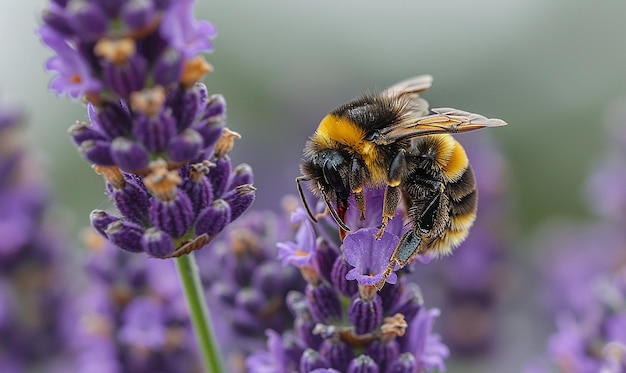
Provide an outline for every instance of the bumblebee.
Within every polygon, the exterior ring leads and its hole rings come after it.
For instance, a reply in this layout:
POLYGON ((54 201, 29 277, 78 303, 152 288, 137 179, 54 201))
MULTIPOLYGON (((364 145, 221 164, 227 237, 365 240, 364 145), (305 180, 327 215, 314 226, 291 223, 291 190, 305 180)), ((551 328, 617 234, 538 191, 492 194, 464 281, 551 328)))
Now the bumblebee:
POLYGON ((432 77, 426 74, 402 81, 377 94, 366 94, 337 108, 324 117, 315 132, 306 144, 300 170, 302 175, 296 179, 299 194, 310 218, 316 223, 318 217, 313 214, 306 201, 301 183, 308 181, 314 195, 325 200, 326 210, 338 224, 342 240, 350 229, 344 222, 349 198, 352 194, 362 219, 366 208, 363 191, 367 188, 385 188, 381 222, 377 237, 381 237, 390 219, 392 219, 401 200, 405 202, 411 227, 403 236, 393 254, 386 275, 397 265, 403 267, 419 254, 447 255, 465 239, 476 217, 477 203, 476 182, 464 148, 450 134, 506 125, 504 121, 450 108, 429 109, 428 102, 419 96, 431 87, 432 77))

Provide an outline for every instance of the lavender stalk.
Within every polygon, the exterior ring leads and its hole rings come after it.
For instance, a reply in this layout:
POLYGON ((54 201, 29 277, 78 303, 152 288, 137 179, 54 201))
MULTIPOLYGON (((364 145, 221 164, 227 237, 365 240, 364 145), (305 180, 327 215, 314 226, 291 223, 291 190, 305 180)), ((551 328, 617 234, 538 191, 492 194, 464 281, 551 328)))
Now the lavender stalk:
POLYGON ((181 256, 175 259, 176 267, 179 278, 189 312, 193 328, 194 329, 205 371, 210 372, 223 372, 223 366, 211 323, 211 319, 205 298, 197 264, 193 253, 181 256))

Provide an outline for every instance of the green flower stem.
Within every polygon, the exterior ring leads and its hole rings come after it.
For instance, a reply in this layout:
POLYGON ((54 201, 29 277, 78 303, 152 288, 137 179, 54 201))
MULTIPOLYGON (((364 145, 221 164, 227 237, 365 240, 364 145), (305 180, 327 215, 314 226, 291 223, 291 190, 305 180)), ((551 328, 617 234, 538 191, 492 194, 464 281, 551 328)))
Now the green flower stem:
POLYGON ((193 252, 176 258, 175 261, 178 274, 190 314, 192 324, 199 346, 200 353, 204 364, 205 371, 209 373, 219 373, 224 372, 221 358, 213 331, 209 312, 205 298, 203 289, 199 275, 198 267, 193 252))

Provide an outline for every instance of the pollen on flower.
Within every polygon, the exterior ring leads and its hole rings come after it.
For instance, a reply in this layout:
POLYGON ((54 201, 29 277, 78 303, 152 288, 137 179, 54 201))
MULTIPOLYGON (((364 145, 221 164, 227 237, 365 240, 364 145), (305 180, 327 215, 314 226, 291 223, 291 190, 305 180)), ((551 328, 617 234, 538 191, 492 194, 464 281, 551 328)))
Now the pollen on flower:
POLYGON ((217 142, 215 146, 215 154, 218 159, 223 158, 234 146, 234 140, 242 138, 240 134, 231 130, 225 127, 220 138, 217 142))
POLYGON ((162 160, 151 162, 150 167, 150 173, 143 180, 145 185, 154 196, 161 201, 171 201, 175 199, 176 195, 177 186, 181 184, 182 180, 177 171, 175 170, 170 171, 167 166, 166 162, 162 160))
POLYGON ((198 56, 193 59, 186 62, 184 66, 182 75, 179 82, 185 86, 190 86, 201 80, 203 76, 213 71, 213 67, 201 56, 198 56))
POLYGON ((209 173, 211 167, 216 167, 215 163, 208 160, 204 160, 204 161, 200 163, 196 163, 190 166, 189 171, 189 177, 191 181, 195 183, 199 182, 202 178, 209 173))
POLYGON ((128 59, 136 53, 136 45, 133 39, 127 37, 125 38, 114 40, 107 38, 100 39, 95 45, 94 50, 95 55, 99 56, 117 65, 121 65, 127 62, 128 59))
POLYGON ((79 75, 77 74, 75 74, 70 78, 70 82, 74 84, 80 84, 82 81, 82 77, 79 75))
POLYGON ((146 114, 148 116, 154 116, 158 114, 165 103, 166 97, 166 90, 161 86, 156 86, 151 88, 147 88, 143 90, 130 93, 130 105, 133 110, 139 112, 146 114))
POLYGON ((382 334, 382 338, 390 340, 396 337, 399 337, 404 335, 408 326, 403 314, 398 313, 394 315, 383 319, 383 323, 380 328, 382 334))
POLYGON ((119 189, 123 188, 126 182, 125 181, 123 175, 121 171, 118 167, 112 166, 104 166, 94 165, 93 168, 96 174, 103 176, 113 187, 119 189))

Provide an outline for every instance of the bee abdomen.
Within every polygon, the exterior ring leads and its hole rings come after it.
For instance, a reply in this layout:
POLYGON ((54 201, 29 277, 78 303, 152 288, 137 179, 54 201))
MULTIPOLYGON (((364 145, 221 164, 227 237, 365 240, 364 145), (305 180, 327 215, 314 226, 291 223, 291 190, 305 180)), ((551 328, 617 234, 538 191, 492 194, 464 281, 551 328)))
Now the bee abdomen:
POLYGON ((476 215, 478 195, 475 181, 472 169, 469 164, 461 177, 457 180, 447 185, 447 190, 450 196, 450 229, 454 231, 469 230, 475 219, 476 215))

